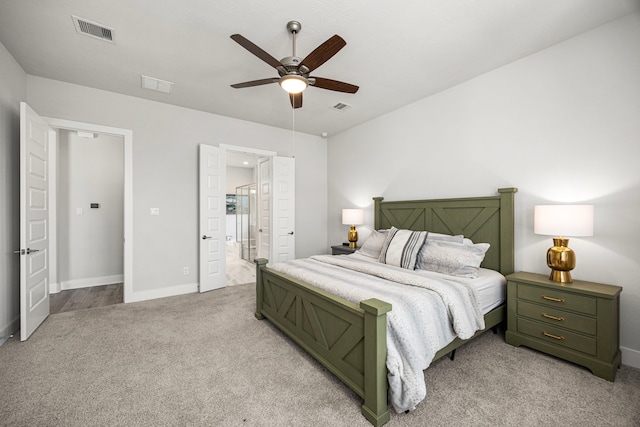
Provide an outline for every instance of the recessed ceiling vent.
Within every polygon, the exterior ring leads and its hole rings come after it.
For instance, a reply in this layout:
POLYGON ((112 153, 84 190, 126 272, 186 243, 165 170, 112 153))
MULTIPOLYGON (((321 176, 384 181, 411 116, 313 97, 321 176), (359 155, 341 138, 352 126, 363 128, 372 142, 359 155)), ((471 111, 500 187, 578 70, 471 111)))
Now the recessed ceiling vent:
POLYGON ((95 38, 114 43, 114 30, 101 24, 94 22, 88 20, 74 15, 72 17, 77 33, 85 35, 95 38))
POLYGON ((166 93, 170 93, 175 83, 143 75, 141 75, 141 84, 142 88, 156 91, 166 93))
POLYGON ((334 109, 334 110, 342 112, 348 109, 352 108, 352 106, 344 103, 337 103, 331 108, 334 109))

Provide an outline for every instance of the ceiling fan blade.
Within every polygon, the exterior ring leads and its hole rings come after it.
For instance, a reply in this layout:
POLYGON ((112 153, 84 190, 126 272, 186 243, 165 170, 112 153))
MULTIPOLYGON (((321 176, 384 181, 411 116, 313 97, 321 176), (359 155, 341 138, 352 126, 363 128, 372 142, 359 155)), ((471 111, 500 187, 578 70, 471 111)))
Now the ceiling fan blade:
POLYGON ((315 78, 315 82, 312 85, 319 88, 336 91, 348 93, 356 93, 360 87, 354 85, 330 79, 323 78, 319 77, 310 77, 310 80, 315 78))
POLYGON ((253 54, 268 64, 275 68, 281 67, 282 65, 280 62, 268 53, 241 35, 239 34, 234 34, 230 36, 230 37, 239 44, 253 54))
POLYGON ((279 78, 265 78, 267 79, 262 79, 258 80, 250 81, 234 84, 231 85, 231 87, 236 88, 243 88, 275 83, 279 81, 279 78))
POLYGON ((302 106, 302 92, 298 92, 300 93, 293 94, 289 94, 291 104, 294 109, 303 107, 302 106))
POLYGON ((313 51, 301 62, 300 66, 306 66, 310 72, 316 69, 327 61, 346 45, 346 41, 337 35, 336 34, 319 46, 313 51))

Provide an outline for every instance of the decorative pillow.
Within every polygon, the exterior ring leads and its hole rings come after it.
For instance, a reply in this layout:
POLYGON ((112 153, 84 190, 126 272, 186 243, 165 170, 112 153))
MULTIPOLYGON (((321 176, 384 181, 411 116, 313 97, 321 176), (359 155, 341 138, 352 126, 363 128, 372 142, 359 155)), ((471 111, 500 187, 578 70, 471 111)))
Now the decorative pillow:
POLYGON ((462 244, 451 242, 435 240, 427 240, 420 251, 416 265, 416 269, 428 270, 461 277, 476 278, 481 264, 490 245, 487 243, 466 243, 462 244))
POLYGON ((462 244, 464 240, 464 236, 462 235, 450 235, 432 232, 428 232, 427 237, 428 240, 433 240, 448 241, 457 243, 462 244))
POLYGON ((388 233, 388 230, 381 230, 379 231, 373 230, 362 246, 357 252, 363 255, 368 256, 374 258, 379 258, 382 248, 388 233))
POLYGON ((386 238, 380 253, 379 262, 408 269, 414 269, 416 262, 418 253, 425 241, 427 232, 412 231, 408 230, 402 230, 392 227, 387 234, 386 238))

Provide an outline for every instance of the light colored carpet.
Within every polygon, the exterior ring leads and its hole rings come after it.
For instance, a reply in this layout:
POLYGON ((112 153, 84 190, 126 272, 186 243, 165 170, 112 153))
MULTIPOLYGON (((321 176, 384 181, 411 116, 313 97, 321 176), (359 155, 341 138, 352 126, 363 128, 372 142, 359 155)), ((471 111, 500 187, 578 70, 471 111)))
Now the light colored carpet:
MULTIPOLYGON (((369 426, 360 413, 361 400, 265 320, 259 322, 254 316, 254 286, 248 283, 202 294, 192 294, 138 303, 116 305, 53 315, 24 344, 13 338, 0 348, 0 425, 25 426, 369 426)), ((640 426, 640 370, 622 366, 614 384, 594 376, 582 368, 525 348, 516 348, 505 344, 501 334, 488 333, 458 350, 455 360, 441 359, 425 372, 429 396, 412 414, 393 414, 389 426, 536 426, 543 425, 584 426, 640 426)))

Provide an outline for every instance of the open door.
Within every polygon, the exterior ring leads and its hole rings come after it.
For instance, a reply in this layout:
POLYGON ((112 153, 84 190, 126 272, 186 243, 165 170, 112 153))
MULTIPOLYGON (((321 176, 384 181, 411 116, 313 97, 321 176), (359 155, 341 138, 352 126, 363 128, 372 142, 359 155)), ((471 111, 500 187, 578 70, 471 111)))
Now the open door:
POLYGON ((49 217, 48 213, 49 203, 49 166, 48 162, 50 138, 55 134, 45 121, 23 101, 20 106, 20 249, 14 252, 20 253, 20 340, 25 341, 49 315, 49 276, 48 272, 49 260, 49 217))
POLYGON ((270 262, 281 262, 295 259, 295 237, 294 233, 295 227, 295 159, 288 157, 272 157, 272 166, 272 226, 271 253, 270 262))
POLYGON ((226 217, 226 152, 217 147, 201 144, 199 148, 199 253, 199 291, 204 292, 224 287, 226 283, 226 243, 225 239, 226 217))
POLYGON ((271 245, 271 207, 272 205, 270 201, 271 197, 271 168, 272 158, 268 157, 260 160, 258 166, 258 197, 259 201, 258 206, 259 210, 258 215, 258 251, 257 258, 261 258, 270 259, 271 255, 270 251, 271 245))
POLYGON ((273 156, 262 159, 258 164, 259 188, 259 246, 258 257, 268 259, 270 264, 295 259, 295 162, 295 158, 273 156))

